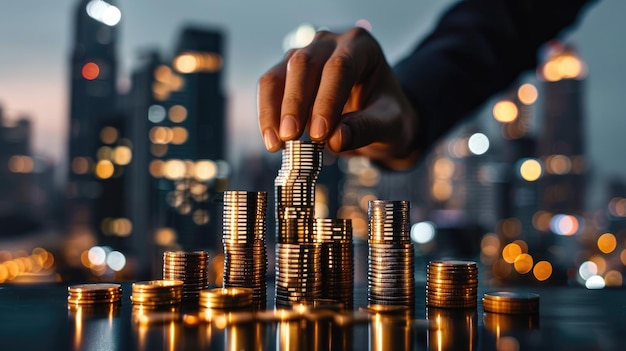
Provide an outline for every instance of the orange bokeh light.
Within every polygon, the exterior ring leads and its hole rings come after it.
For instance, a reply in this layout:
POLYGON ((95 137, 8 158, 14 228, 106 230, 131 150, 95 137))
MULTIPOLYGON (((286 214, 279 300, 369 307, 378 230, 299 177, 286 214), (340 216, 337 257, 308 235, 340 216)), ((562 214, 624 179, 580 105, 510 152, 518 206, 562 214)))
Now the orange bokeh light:
POLYGON ((82 77, 88 80, 92 80, 96 79, 99 75, 100 73, 100 69, 98 65, 96 63, 92 62, 87 62, 82 68, 82 77))

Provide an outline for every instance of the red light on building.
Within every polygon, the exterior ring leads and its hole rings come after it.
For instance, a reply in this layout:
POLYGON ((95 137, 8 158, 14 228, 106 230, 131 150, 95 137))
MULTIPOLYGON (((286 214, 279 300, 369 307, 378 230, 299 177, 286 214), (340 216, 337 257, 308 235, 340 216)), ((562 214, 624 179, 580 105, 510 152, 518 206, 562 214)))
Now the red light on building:
POLYGON ((82 71, 82 77, 88 80, 93 80, 97 78, 100 72, 100 68, 99 67, 96 63, 92 62, 88 62, 83 66, 82 71))

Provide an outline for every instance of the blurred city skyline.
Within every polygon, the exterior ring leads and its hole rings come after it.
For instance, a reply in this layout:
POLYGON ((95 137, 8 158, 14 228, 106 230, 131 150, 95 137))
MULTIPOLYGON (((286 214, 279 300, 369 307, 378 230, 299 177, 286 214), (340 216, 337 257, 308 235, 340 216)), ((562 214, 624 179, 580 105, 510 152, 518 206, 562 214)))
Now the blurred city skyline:
MULTIPOLYGON (((154 48, 167 54, 180 28, 189 23, 218 27, 226 34, 225 56, 227 63, 225 72, 225 88, 228 102, 227 117, 230 129, 230 156, 236 159, 243 153, 264 153, 256 118, 256 81, 264 71, 281 59, 283 37, 303 23, 343 30, 361 19, 367 19, 372 25, 372 33, 379 41, 392 64, 428 33, 444 9, 455 1, 433 0, 414 2, 404 0, 391 3, 373 2, 337 2, 327 1, 299 4, 281 1, 271 1, 260 4, 237 1, 214 3, 195 1, 170 2, 162 1, 115 1, 122 14, 119 30, 120 89, 129 89, 129 76, 136 65, 138 53, 154 48)), ((32 121, 34 151, 52 159, 56 163, 65 162, 67 153, 68 89, 68 60, 71 52, 72 14, 76 0, 64 0, 55 2, 31 1, 8 3, 0 16, 0 46, 4 49, 0 61, 0 102, 9 121, 25 115, 32 121)), ((617 0, 604 0, 590 8, 583 16, 578 26, 567 39, 574 44, 582 59, 587 64, 589 75, 584 88, 584 107, 587 117, 588 153, 596 184, 613 175, 626 173, 626 155, 615 146, 621 138, 620 131, 626 129, 626 119, 620 118, 621 99, 626 72, 620 65, 626 60, 626 45, 622 44, 618 35, 626 31, 626 24, 616 17, 626 9, 626 4, 617 0)), ((591 189, 603 190, 601 186, 592 184, 591 189)))

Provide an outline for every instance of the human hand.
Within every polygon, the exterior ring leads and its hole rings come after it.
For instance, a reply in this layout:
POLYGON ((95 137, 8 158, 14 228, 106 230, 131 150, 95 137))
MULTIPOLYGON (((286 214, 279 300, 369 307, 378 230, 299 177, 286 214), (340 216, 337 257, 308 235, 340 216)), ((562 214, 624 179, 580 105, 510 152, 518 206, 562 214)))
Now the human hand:
POLYGON ((258 81, 258 115, 260 128, 267 150, 274 152, 280 150, 284 141, 299 139, 308 125, 308 133, 311 140, 326 142, 329 149, 337 153, 362 155, 383 166, 397 170, 410 168, 420 156, 420 151, 414 148, 419 125, 417 113, 407 99, 375 39, 363 28, 354 28, 344 33, 318 32, 313 42, 306 47, 288 52, 284 60, 265 73, 258 81))

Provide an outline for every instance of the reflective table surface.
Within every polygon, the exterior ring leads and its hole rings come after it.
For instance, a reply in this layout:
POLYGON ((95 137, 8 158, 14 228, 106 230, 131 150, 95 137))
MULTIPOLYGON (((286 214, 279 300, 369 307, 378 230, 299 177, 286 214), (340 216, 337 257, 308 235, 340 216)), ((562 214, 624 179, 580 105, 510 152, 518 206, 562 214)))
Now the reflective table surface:
POLYGON ((355 292, 355 307, 353 311, 339 312, 332 309, 301 307, 290 311, 270 309, 258 312, 202 313, 186 306, 174 312, 134 313, 130 300, 131 283, 122 284, 124 294, 121 304, 93 309, 67 309, 67 284, 55 284, 0 285, 0 350, 478 350, 626 350, 626 288, 591 290, 579 287, 535 287, 486 289, 479 293, 478 307, 471 309, 427 309, 424 303, 424 287, 417 286, 416 308, 412 316, 395 313, 371 313, 365 308, 366 290, 362 289, 355 292), (480 298, 485 291, 505 291, 532 292, 540 295, 540 312, 535 315, 516 315, 485 313, 480 302, 480 298))

